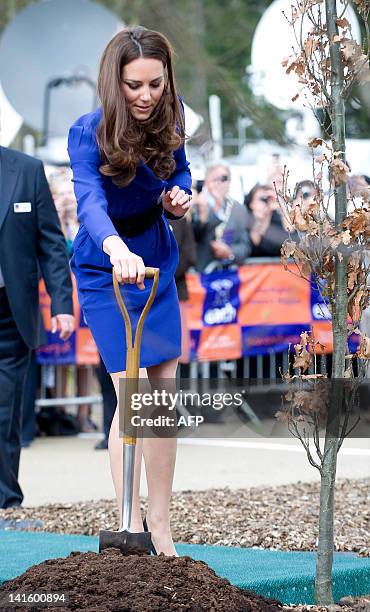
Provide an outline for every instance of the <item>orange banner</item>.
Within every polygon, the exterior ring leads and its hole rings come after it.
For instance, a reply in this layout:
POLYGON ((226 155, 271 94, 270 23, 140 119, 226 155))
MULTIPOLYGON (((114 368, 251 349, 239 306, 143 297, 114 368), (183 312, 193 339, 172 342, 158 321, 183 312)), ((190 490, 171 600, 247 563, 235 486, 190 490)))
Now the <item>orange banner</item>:
MULTIPOLYGON (((236 270, 225 270, 208 274, 187 274, 186 280, 189 294, 187 305, 187 320, 191 340, 190 359, 204 361, 233 360, 242 356, 267 355, 272 352, 279 352, 300 341, 300 332, 313 329, 316 337, 325 347, 324 353, 332 353, 333 343, 329 310, 315 285, 297 276, 293 265, 287 270, 278 262, 267 264, 254 264, 243 266, 236 270)), ((38 355, 40 363, 98 364, 99 356, 92 335, 85 323, 78 303, 75 279, 72 274, 74 308, 78 328, 67 342, 60 341, 58 334, 50 333, 50 299, 45 289, 44 283, 40 281, 40 301, 44 324, 48 338, 48 344, 39 348, 38 355)), ((355 338, 350 349, 356 350, 357 346, 355 338)))
MULTIPOLYGON (((189 293, 188 308, 188 324, 191 340, 191 360, 214 361, 238 358, 242 356, 264 355, 287 350, 288 346, 300 342, 300 332, 313 330, 316 337, 325 347, 323 352, 331 353, 333 349, 330 314, 326 305, 315 284, 299 277, 293 264, 286 270, 279 261, 275 263, 245 265, 236 270, 217 271, 210 274, 187 274, 187 285, 189 293)), ((356 350, 356 338, 354 338, 350 349, 356 350)))

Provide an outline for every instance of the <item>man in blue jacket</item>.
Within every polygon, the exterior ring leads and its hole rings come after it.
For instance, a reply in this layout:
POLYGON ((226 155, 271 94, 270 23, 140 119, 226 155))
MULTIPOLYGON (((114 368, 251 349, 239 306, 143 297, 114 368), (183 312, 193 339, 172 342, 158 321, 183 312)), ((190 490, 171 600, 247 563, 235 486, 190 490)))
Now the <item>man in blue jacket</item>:
POLYGON ((51 299, 52 332, 59 330, 61 340, 68 340, 74 329, 71 279, 64 239, 45 175, 42 162, 17 151, 0 147, 0 509, 22 505, 23 495, 18 480, 18 475, 21 441, 21 406, 24 381, 30 353, 38 345, 38 317, 39 311, 38 284, 40 271, 51 299))

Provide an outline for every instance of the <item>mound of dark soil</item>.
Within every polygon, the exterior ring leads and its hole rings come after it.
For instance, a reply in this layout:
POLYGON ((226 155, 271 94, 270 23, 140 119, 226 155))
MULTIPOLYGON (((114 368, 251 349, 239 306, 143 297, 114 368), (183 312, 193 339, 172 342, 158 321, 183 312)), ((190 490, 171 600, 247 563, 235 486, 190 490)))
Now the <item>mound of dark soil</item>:
POLYGON ((242 612, 281 612, 282 604, 276 600, 264 598, 251 591, 244 591, 230 584, 228 580, 221 578, 203 562, 194 560, 189 557, 143 556, 132 555, 125 557, 116 549, 106 549, 100 554, 92 553, 73 553, 66 558, 49 560, 29 568, 23 575, 5 583, 0 589, 0 609, 5 609, 10 593, 64 593, 69 602, 59 607, 35 606, 31 605, 8 608, 27 610, 52 610, 60 612, 74 610, 85 610, 91 612, 113 611, 118 612, 173 611, 186 612, 219 611, 242 612))

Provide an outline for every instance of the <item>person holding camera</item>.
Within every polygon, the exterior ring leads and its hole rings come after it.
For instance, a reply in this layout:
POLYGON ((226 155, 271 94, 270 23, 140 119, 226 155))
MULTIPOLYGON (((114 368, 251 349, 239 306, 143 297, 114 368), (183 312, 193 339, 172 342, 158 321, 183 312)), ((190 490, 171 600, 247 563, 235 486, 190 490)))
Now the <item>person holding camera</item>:
POLYGON ((229 196, 231 174, 227 163, 216 162, 206 168, 204 184, 200 193, 193 193, 193 215, 192 220, 197 249, 197 269, 201 272, 210 272, 221 266, 241 265, 249 255, 251 249, 248 234, 246 229, 247 223, 247 216, 244 207, 229 196))
POLYGON ((275 192, 273 188, 267 185, 262 185, 256 184, 245 198, 245 203, 248 213, 247 227, 251 243, 251 257, 275 257, 280 256, 280 250, 283 243, 290 235, 283 226, 281 215, 275 192))

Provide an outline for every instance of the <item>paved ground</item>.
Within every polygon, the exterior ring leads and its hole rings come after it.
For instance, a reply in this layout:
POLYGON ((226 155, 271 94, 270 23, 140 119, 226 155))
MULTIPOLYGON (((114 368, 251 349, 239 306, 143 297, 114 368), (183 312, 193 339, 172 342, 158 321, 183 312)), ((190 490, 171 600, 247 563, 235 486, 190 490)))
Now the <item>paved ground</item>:
MULTIPOLYGON (((254 437, 245 438, 211 439, 188 438, 179 440, 174 486, 174 490, 200 490, 212 487, 223 487, 228 486, 232 488, 283 484, 319 480, 318 471, 309 465, 304 449, 295 439, 254 437)), ((24 506, 32 506, 55 502, 72 502, 114 497, 110 474, 108 451, 94 451, 94 445, 99 437, 89 437, 37 438, 30 448, 24 449, 21 456, 20 481, 25 495, 24 506)), ((337 476, 351 478, 370 477, 370 439, 354 438, 344 441, 338 457, 337 476)), ((142 478, 142 494, 146 494, 145 478, 142 478)))

